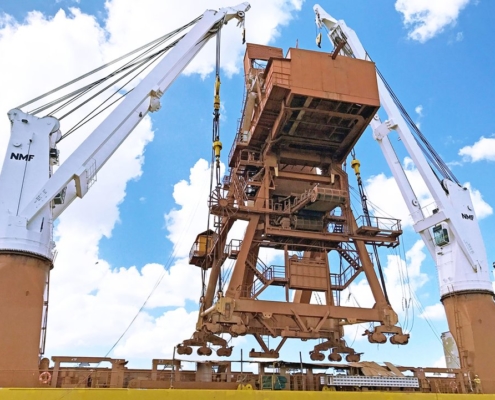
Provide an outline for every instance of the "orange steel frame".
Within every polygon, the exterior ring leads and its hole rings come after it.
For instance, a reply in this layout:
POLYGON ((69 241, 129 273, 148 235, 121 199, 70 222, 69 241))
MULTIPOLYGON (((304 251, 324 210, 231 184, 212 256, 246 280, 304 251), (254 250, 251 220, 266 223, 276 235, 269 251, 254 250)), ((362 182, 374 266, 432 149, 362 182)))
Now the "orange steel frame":
POLYGON ((224 178, 223 187, 217 186, 211 194, 209 202, 211 214, 215 215, 217 231, 213 245, 206 253, 191 257, 190 262, 210 271, 206 292, 202 299, 197 326, 192 338, 178 345, 178 354, 192 354, 192 346, 199 346, 198 355, 209 355, 212 351, 208 344, 219 345, 218 356, 229 356, 232 350, 218 334, 225 333, 234 336, 252 334, 261 346, 261 351, 251 351, 251 357, 278 357, 278 352, 288 338, 311 339, 325 339, 311 351, 311 360, 324 360, 322 351, 332 349, 328 359, 338 362, 345 353, 348 361, 359 361, 359 354, 347 346, 343 338, 345 325, 374 321, 379 324, 374 330, 365 332, 372 343, 385 343, 389 333, 393 344, 407 344, 409 337, 397 325, 397 315, 387 302, 366 246, 373 243, 381 246, 396 247, 402 232, 399 221, 377 219, 359 224, 351 210, 348 177, 343 168, 346 158, 379 107, 374 63, 341 57, 333 59, 330 54, 294 49, 284 58, 280 48, 248 44, 244 63, 247 92, 243 118, 229 157, 230 173, 224 178), (362 272, 369 284, 375 303, 369 308, 341 306, 339 294, 362 272), (283 265, 266 265, 259 259, 259 251, 265 248, 276 250, 284 259, 283 265), (242 240, 227 242, 228 233, 237 219, 247 221, 247 228, 242 240), (224 263, 228 258, 236 260, 226 291, 218 285, 224 263), (269 349, 263 339, 265 335, 283 338, 276 349, 269 349), (339 255, 341 267, 330 265, 329 252, 339 255), (310 304, 313 293, 321 294, 324 304, 310 304), (274 287, 282 288, 285 294, 274 299, 274 287), (261 299, 269 292, 269 298, 261 299))

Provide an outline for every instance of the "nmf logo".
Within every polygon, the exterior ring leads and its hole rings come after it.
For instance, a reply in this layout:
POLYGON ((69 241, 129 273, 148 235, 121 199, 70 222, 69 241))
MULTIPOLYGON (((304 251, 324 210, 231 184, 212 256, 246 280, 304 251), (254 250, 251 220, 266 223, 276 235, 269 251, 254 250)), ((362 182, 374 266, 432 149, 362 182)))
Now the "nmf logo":
POLYGON ((20 160, 31 161, 34 157, 34 155, 30 155, 28 154, 24 155, 21 153, 11 153, 10 159, 20 160))

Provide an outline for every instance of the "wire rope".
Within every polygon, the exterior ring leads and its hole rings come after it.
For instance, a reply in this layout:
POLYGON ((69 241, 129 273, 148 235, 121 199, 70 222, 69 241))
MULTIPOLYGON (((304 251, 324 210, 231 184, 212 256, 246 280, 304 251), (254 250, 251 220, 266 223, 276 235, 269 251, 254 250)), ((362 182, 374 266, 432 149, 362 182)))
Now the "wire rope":
POLYGON ((59 140, 59 142, 67 137, 75 131, 99 115, 128 94, 133 90, 132 88, 115 100, 109 101, 124 89, 129 84, 154 63, 166 52, 175 46, 184 36, 180 37, 165 47, 151 54, 150 53, 166 41, 192 25, 201 18, 197 18, 189 23, 123 56, 61 86, 23 105, 29 104, 70 85, 127 57, 136 53, 141 50, 147 49, 113 72, 105 77, 97 80, 72 92, 35 109, 30 113, 35 114, 48 109, 65 100, 67 101, 51 112, 50 115, 60 111, 69 105, 81 98, 95 88, 105 82, 121 74, 121 76, 90 97, 78 104, 65 114, 58 118, 60 121, 88 103, 107 90, 113 87, 131 74, 130 79, 111 94, 96 107, 94 108, 66 132, 59 140), (148 54, 148 57, 142 58, 148 54))
MULTIPOLYGON (((156 55, 156 52, 147 59, 140 60, 133 62, 133 60, 102 78, 100 78, 84 86, 58 98, 51 101, 34 109, 28 112, 35 115, 42 111, 48 110, 49 108, 58 104, 65 100, 69 100, 60 106, 56 109, 52 111, 49 115, 53 115, 56 111, 57 112, 61 110, 70 104, 101 84, 106 81, 114 77, 132 67, 138 64, 141 65, 148 61, 156 55)), ((137 59, 145 54, 141 54, 137 59)), ((114 83, 118 82, 121 78, 114 83)), ((110 88, 113 85, 109 85, 110 88)))
MULTIPOLYGON (((151 297, 161 283, 169 268, 172 262, 176 257, 179 240, 174 246, 171 254, 164 266, 164 270, 155 283, 150 292, 139 309, 125 329, 122 333, 106 353, 104 357, 107 357, 115 348, 132 326, 145 307, 151 297)), ((36 98, 19 106, 20 108, 30 104, 56 92, 96 72, 101 70, 110 65, 121 60, 127 56, 148 47, 145 45, 121 57, 114 61, 92 71, 36 98)), ((182 38, 180 38, 166 49, 163 49, 144 60, 131 64, 127 68, 137 65, 131 72, 144 65, 144 69, 138 72, 136 76, 150 66, 155 61, 157 56, 175 45, 182 38), (148 66, 145 62, 149 62, 148 66)), ((115 100, 90 118, 83 122, 79 127, 88 122, 116 102, 121 98, 133 90, 131 89, 119 98, 115 100)), ((190 216, 188 223, 181 236, 188 230, 197 211, 199 204, 198 200, 194 211, 190 216)), ((78 95, 94 85, 94 83, 82 88, 74 92, 78 95)), ((113 95, 107 98, 102 104, 103 104, 113 97, 113 95)), ((201 17, 188 24, 191 25, 201 18, 201 17)), ((149 43, 156 43, 159 39, 149 43)), ((184 26, 177 31, 185 29, 184 26)), ((118 90, 123 88, 128 82, 118 90)), ((59 398, 64 398, 66 394, 59 398)), ((89 373, 88 378, 92 375, 89 373)), ((97 107, 93 112, 98 109, 97 107)))
MULTIPOLYGON (((89 99, 88 99, 70 112, 59 118, 59 121, 94 98, 105 91, 105 90, 121 80, 132 72, 136 73, 118 89, 115 91, 84 117, 65 133, 59 140, 59 142, 100 114, 132 91, 132 89, 125 93, 95 114, 91 116, 97 110, 123 89, 138 76, 152 65, 159 60, 159 54, 155 54, 154 59, 150 58, 136 66, 136 67, 123 76, 118 80, 107 86, 105 89, 101 90, 89 99), (143 69, 139 70, 140 66, 143 69)), ((176 45, 180 39, 165 48, 160 52, 165 52, 176 45)))
POLYGON ((193 25, 203 17, 201 16, 193 20, 187 24, 152 41, 126 54, 117 58, 72 80, 47 92, 16 107, 17 108, 21 108, 31 104, 48 96, 73 84, 110 66, 146 48, 155 44, 156 42, 161 41, 165 38, 169 38, 184 30, 193 25))
POLYGON ((409 268, 408 268, 406 255, 404 243, 402 241, 399 250, 399 257, 404 260, 405 264, 405 284, 407 288, 406 297, 406 302, 405 306, 407 311, 411 308, 412 317, 411 324, 409 331, 410 333, 414 327, 415 317, 414 307, 410 308, 412 300, 413 292, 411 286, 411 282, 409 274, 409 268))
MULTIPOLYGON (((220 187, 220 153, 216 154, 215 143, 220 143, 220 64, 220 60, 221 30, 219 29, 216 36, 216 50, 215 81, 214 109, 213 128, 213 145, 215 160, 215 171, 216 185, 215 189, 217 193, 217 198, 220 199, 221 190, 220 187)), ((220 236, 223 219, 224 218, 220 215, 215 216, 217 232, 218 237, 220 236)), ((223 293, 223 285, 221 269, 223 265, 219 265, 218 282, 218 291, 223 293)), ((216 263, 222 262, 219 259, 218 246, 215 246, 214 252, 214 259, 216 263)))
MULTIPOLYGON (((147 53, 146 52, 137 57, 136 59, 131 61, 103 78, 99 79, 92 83, 84 87, 73 92, 75 95, 71 98, 72 93, 55 100, 48 104, 35 110, 35 113, 46 110, 52 106, 61 102, 63 100, 70 99, 48 114, 51 115, 63 109, 103 83, 130 69, 126 74, 120 77, 111 83, 77 107, 73 109, 58 119, 62 119, 69 115, 86 103, 96 97, 104 91, 110 88, 140 67, 144 65, 159 56, 163 54, 178 43, 183 36, 170 45, 164 48, 144 59, 140 60, 135 60, 147 53)), ((153 49, 149 49, 150 52, 153 49)))

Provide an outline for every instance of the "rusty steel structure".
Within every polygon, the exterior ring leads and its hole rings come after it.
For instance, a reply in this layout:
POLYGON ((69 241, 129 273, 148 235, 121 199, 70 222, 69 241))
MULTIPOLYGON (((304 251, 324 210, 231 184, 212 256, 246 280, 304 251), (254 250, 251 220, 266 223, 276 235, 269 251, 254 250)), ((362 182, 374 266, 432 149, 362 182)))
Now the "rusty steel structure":
MULTIPOLYGON (((410 394, 417 393, 469 393, 470 384, 463 370, 448 368, 422 368, 406 366, 396 366, 388 362, 381 365, 374 362, 344 363, 303 363, 286 362, 282 360, 268 362, 259 360, 257 373, 233 368, 233 361, 224 360, 220 361, 210 360, 197 361, 192 365, 184 359, 151 359, 151 368, 128 368, 128 360, 103 357, 83 357, 51 356, 52 366, 49 359, 43 358, 40 364, 40 371, 48 378, 39 384, 39 388, 79 389, 117 389, 121 388, 138 389, 162 389, 197 390, 192 396, 200 397, 198 389, 223 391, 256 390, 271 391, 347 391, 383 391, 392 387, 396 390, 410 394), (336 370, 346 371, 346 375, 335 376, 332 372, 336 370)), ((119 397, 115 392, 107 398, 119 397)), ((228 395, 235 398, 235 392, 228 395)))
POLYGON ((374 63, 320 52, 291 48, 285 58, 280 48, 248 44, 244 60, 246 91, 243 116, 229 156, 230 171, 212 192, 209 201, 210 213, 216 216, 215 231, 206 231, 199 235, 191 250, 190 263, 211 272, 202 298, 196 332, 178 347, 178 354, 192 354, 192 346, 198 346, 198 355, 211 355, 209 344, 218 345, 217 356, 229 356, 232 350, 218 334, 253 335, 261 347, 261 351, 251 351, 250 357, 278 357, 281 348, 287 339, 324 339, 311 350, 311 359, 321 361, 326 357, 323 351, 330 350, 329 360, 340 361, 344 353, 348 362, 359 361, 360 355, 343 340, 345 325, 369 322, 377 323, 374 329, 366 332, 371 343, 385 343, 389 333, 391 344, 407 344, 409 337, 397 325, 397 315, 390 306, 366 245, 396 247, 402 232, 399 220, 383 218, 356 216, 351 209, 348 176, 343 167, 346 158, 380 106, 374 63), (342 306, 338 295, 363 273, 373 294, 374 302, 369 308, 342 306), (270 249, 283 260, 279 265, 266 265, 259 256, 261 249, 270 249), (237 220, 247 221, 247 227, 242 240, 234 238, 227 242, 231 230, 237 220), (229 282, 223 287, 222 268, 228 259, 236 260, 229 282), (282 338, 276 349, 270 349, 262 336, 282 338), (322 304, 312 304, 312 294, 317 292, 322 304), (330 264, 331 253, 340 260, 336 265, 330 264), (261 296, 269 292, 268 300, 261 296))

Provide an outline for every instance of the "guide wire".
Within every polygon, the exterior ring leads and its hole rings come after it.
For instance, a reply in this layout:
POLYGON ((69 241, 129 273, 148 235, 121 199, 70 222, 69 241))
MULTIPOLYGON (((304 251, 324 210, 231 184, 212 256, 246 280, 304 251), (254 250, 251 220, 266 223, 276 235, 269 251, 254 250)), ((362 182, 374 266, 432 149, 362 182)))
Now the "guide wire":
POLYGON ((412 316, 411 327, 409 328, 409 332, 412 332, 412 330, 414 326, 415 318, 415 314, 414 307, 415 306, 411 307, 411 303, 413 299, 414 292, 411 286, 411 280, 409 276, 409 270, 407 265, 406 254, 405 246, 403 241, 401 241, 399 252, 404 260, 406 266, 405 271, 409 297, 407 307, 407 309, 411 308, 412 316))
MULTIPOLYGON (((220 99, 219 95, 220 83, 220 29, 217 30, 217 59, 214 106, 214 113, 213 136, 214 140, 212 152, 212 160, 215 159, 216 179, 216 189, 220 192, 220 151, 222 147, 220 140, 220 131, 219 127, 220 115, 220 99)), ((145 307, 154 292, 160 284, 166 273, 166 267, 164 271, 159 277, 151 291, 134 317, 123 332, 105 355, 106 358, 115 348, 131 327, 145 307)), ((171 45, 145 59, 132 64, 127 63, 125 68, 119 68, 119 73, 131 67, 136 66, 131 71, 116 81, 116 83, 137 69, 149 62, 145 69, 149 67, 152 63, 156 61, 156 57, 173 46, 183 38, 181 37, 171 45)), ((73 92, 69 95, 63 96, 57 101, 51 102, 48 108, 64 100, 68 99, 70 95, 80 97, 90 90, 108 79, 108 76, 73 92)), ((18 107, 23 107, 54 93, 106 67, 111 64, 109 63, 51 91, 44 94, 18 107)), ((113 97, 115 93, 110 96, 87 116, 79 123, 81 124, 70 131, 65 137, 79 127, 85 124, 109 107, 121 98, 131 92, 132 89, 88 119, 91 114, 113 97)), ((204 283, 206 274, 206 269, 202 268, 203 272, 202 277, 202 297, 205 293, 205 287, 204 283)), ((178 245, 174 245, 173 253, 167 263, 170 267, 171 260, 175 258, 178 245)), ((59 111, 75 100, 72 99, 55 111, 59 111)), ((221 291, 222 289, 221 274, 219 274, 219 285, 221 291)), ((76 108, 63 116, 65 117, 83 105, 81 104, 76 108)), ((213 168, 210 183, 210 189, 212 189, 213 179, 213 168)), ((210 209, 208 215, 208 233, 209 235, 210 214, 210 209)), ((112 62, 114 63, 128 56, 127 54, 112 62)), ((189 23, 189 26, 201 19, 201 17, 189 23)), ((67 392, 60 397, 61 399, 69 393, 67 392)), ((85 381, 91 376, 92 372, 90 372, 85 381)), ((222 26, 224 21, 220 22, 219 26, 222 26)), ((41 106, 36 112, 41 112, 41 106)), ((119 89, 120 91, 128 82, 119 89)), ((145 48, 145 45, 139 49, 145 48)), ((209 243, 207 239, 207 248, 209 243)), ((116 76, 115 72, 112 76, 116 76)), ((213 161, 210 165, 214 165, 213 161)))
POLYGON ((80 121, 72 128, 64 134, 61 137, 56 143, 58 143, 67 137, 72 133, 86 124, 95 118, 120 100, 131 92, 134 89, 130 89, 129 91, 121 95, 121 96, 110 103, 95 114, 90 117, 91 113, 95 112, 103 103, 99 106, 96 108, 83 119, 80 121))
MULTIPOLYGON (((190 228, 199 207, 199 201, 198 201, 186 224, 186 226, 179 235, 179 239, 175 242, 170 255, 164 265, 164 268, 162 272, 155 282, 149 294, 130 322, 119 337, 105 354, 104 358, 108 357, 127 333, 137 319, 140 314, 144 309, 149 300, 160 285, 163 279, 170 270, 173 261, 176 260, 180 245, 186 233, 190 228)), ((90 372, 83 381, 84 383, 91 376, 92 372, 90 372)), ((66 397, 70 393, 66 391, 59 399, 66 397)), ((97 368, 100 365, 101 361, 95 364, 97 368)))
POLYGON ((378 68, 376 68, 377 74, 381 79, 401 114, 415 135, 416 141, 425 156, 429 159, 431 164, 438 170, 445 179, 448 179, 460 185, 460 183, 448 166, 441 158, 433 147, 422 133, 414 122, 401 102, 381 73, 378 68))
MULTIPOLYGON (((208 203, 207 223, 205 252, 206 256, 202 264, 201 272, 202 286, 201 300, 203 303, 206 293, 206 279, 207 263, 210 258, 210 231, 211 213, 211 209, 208 203)), ((210 170, 210 182, 209 189, 210 197, 213 189, 214 161, 214 151, 213 147, 211 151, 210 170)))

